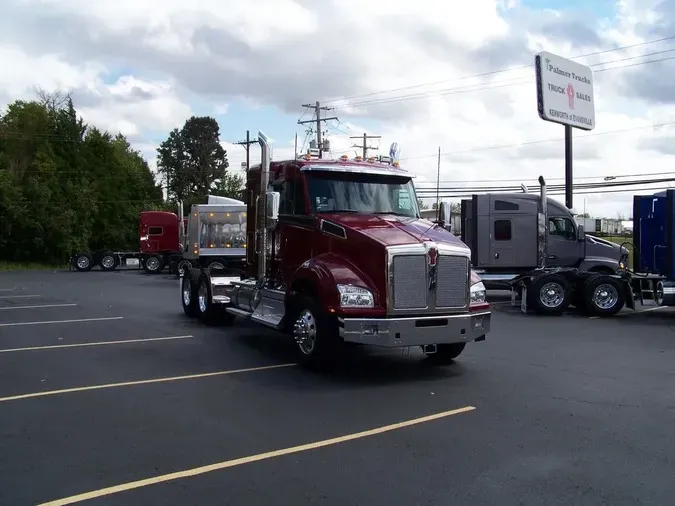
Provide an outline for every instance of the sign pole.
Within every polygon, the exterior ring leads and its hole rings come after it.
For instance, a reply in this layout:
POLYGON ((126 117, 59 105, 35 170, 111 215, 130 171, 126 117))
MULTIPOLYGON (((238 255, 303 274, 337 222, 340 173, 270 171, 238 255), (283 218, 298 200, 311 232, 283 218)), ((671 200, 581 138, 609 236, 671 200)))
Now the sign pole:
POLYGON ((565 135, 565 204, 568 209, 572 209, 573 205, 573 127, 569 125, 564 125, 565 135))
POLYGON ((589 67, 551 53, 543 51, 535 56, 536 85, 538 114, 542 120, 564 125, 565 133, 565 205, 569 209, 573 208, 573 128, 589 131, 595 129, 595 115, 594 80, 592 71, 589 67))

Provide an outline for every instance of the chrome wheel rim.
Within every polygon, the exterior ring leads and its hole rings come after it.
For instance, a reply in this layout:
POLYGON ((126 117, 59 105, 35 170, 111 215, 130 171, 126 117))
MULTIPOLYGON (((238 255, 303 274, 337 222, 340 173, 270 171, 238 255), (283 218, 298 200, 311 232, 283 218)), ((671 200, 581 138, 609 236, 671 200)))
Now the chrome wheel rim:
POLYGON ((77 259, 77 266, 83 269, 88 268, 90 264, 89 258, 85 256, 82 256, 77 259))
POLYGON ((593 297, 593 302, 599 309, 606 310, 613 308, 618 301, 619 296, 616 287, 610 284, 601 284, 594 290, 593 297))
POLYGON ((561 305, 564 299, 564 289, 559 283, 555 282, 549 282, 542 287, 540 291, 540 300, 543 305, 549 308, 555 308, 561 305))
POLYGON ((102 265, 106 268, 111 268, 114 266, 115 262, 114 258, 111 256, 104 256, 101 261, 102 265))
POLYGON ((205 313, 207 309, 208 297, 208 292, 207 287, 205 283, 201 283, 199 287, 198 294, 198 300, 199 308, 202 313, 205 313))
POLYGON ((182 284, 182 294, 183 302, 186 307, 190 305, 191 301, 191 289, 190 282, 186 279, 185 278, 182 284))
POLYGON ((298 346, 303 354, 308 355, 312 354, 316 345, 316 338, 317 334, 315 318, 309 310, 305 309, 301 311, 301 312, 296 321, 294 328, 294 337, 298 346))
POLYGON ((146 260, 146 266, 150 271, 154 271, 158 269, 159 265, 159 261, 158 259, 153 257, 146 260))

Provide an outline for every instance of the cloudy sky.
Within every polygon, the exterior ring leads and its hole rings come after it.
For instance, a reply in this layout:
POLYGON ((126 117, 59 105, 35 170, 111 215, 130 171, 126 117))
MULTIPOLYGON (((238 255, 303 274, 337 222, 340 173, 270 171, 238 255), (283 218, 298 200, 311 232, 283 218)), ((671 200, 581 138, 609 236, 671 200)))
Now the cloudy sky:
MULTIPOLYGON (((296 121, 313 117, 301 104, 318 101, 335 109, 324 113, 339 118, 323 124, 332 145, 332 156, 356 152, 349 137, 366 133, 383 137, 373 141, 385 155, 394 140, 401 146, 401 164, 418 175, 417 188, 431 188, 436 177, 436 153, 441 147, 441 184, 443 188, 533 184, 541 173, 553 184, 561 184, 564 173, 563 127, 538 119, 532 58, 542 49, 593 67, 597 126, 591 133, 575 129, 575 183, 597 182, 608 176, 618 176, 614 181, 674 175, 675 91, 670 80, 675 68, 675 0, 474 0, 470 2, 430 0, 191 0, 4 0, 0 26, 0 106, 19 98, 34 98, 34 87, 72 92, 76 107, 85 120, 112 132, 123 132, 154 166, 157 145, 192 114, 216 116, 233 170, 244 160, 244 148, 231 144, 260 129, 273 139, 274 159, 293 157, 295 133, 302 148, 307 132, 296 121)), ((609 217, 631 214, 631 191, 575 196, 574 208, 609 217)), ((258 149, 253 150, 252 160, 260 159, 258 149)))

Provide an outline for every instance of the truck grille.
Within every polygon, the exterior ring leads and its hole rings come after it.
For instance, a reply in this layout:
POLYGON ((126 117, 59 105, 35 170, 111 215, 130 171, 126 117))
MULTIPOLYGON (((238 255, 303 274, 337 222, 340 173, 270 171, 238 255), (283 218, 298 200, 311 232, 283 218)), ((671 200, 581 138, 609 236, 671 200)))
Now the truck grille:
POLYGON ((392 267, 393 271, 391 291, 393 298, 393 306, 395 310, 428 309, 446 308, 461 309, 468 305, 469 259, 462 256, 439 255, 437 261, 436 289, 429 290, 428 258, 423 254, 400 254, 393 257, 392 267))

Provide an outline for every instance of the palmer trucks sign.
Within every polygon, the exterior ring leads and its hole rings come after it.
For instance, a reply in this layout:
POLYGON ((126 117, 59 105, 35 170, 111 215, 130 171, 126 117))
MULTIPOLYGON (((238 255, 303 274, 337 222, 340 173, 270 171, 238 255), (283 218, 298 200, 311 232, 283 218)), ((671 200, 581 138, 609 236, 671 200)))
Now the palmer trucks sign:
POLYGON ((541 119, 585 130, 593 130, 595 126, 595 113, 592 70, 588 67, 572 61, 547 52, 540 52, 535 58, 538 110, 541 119))

